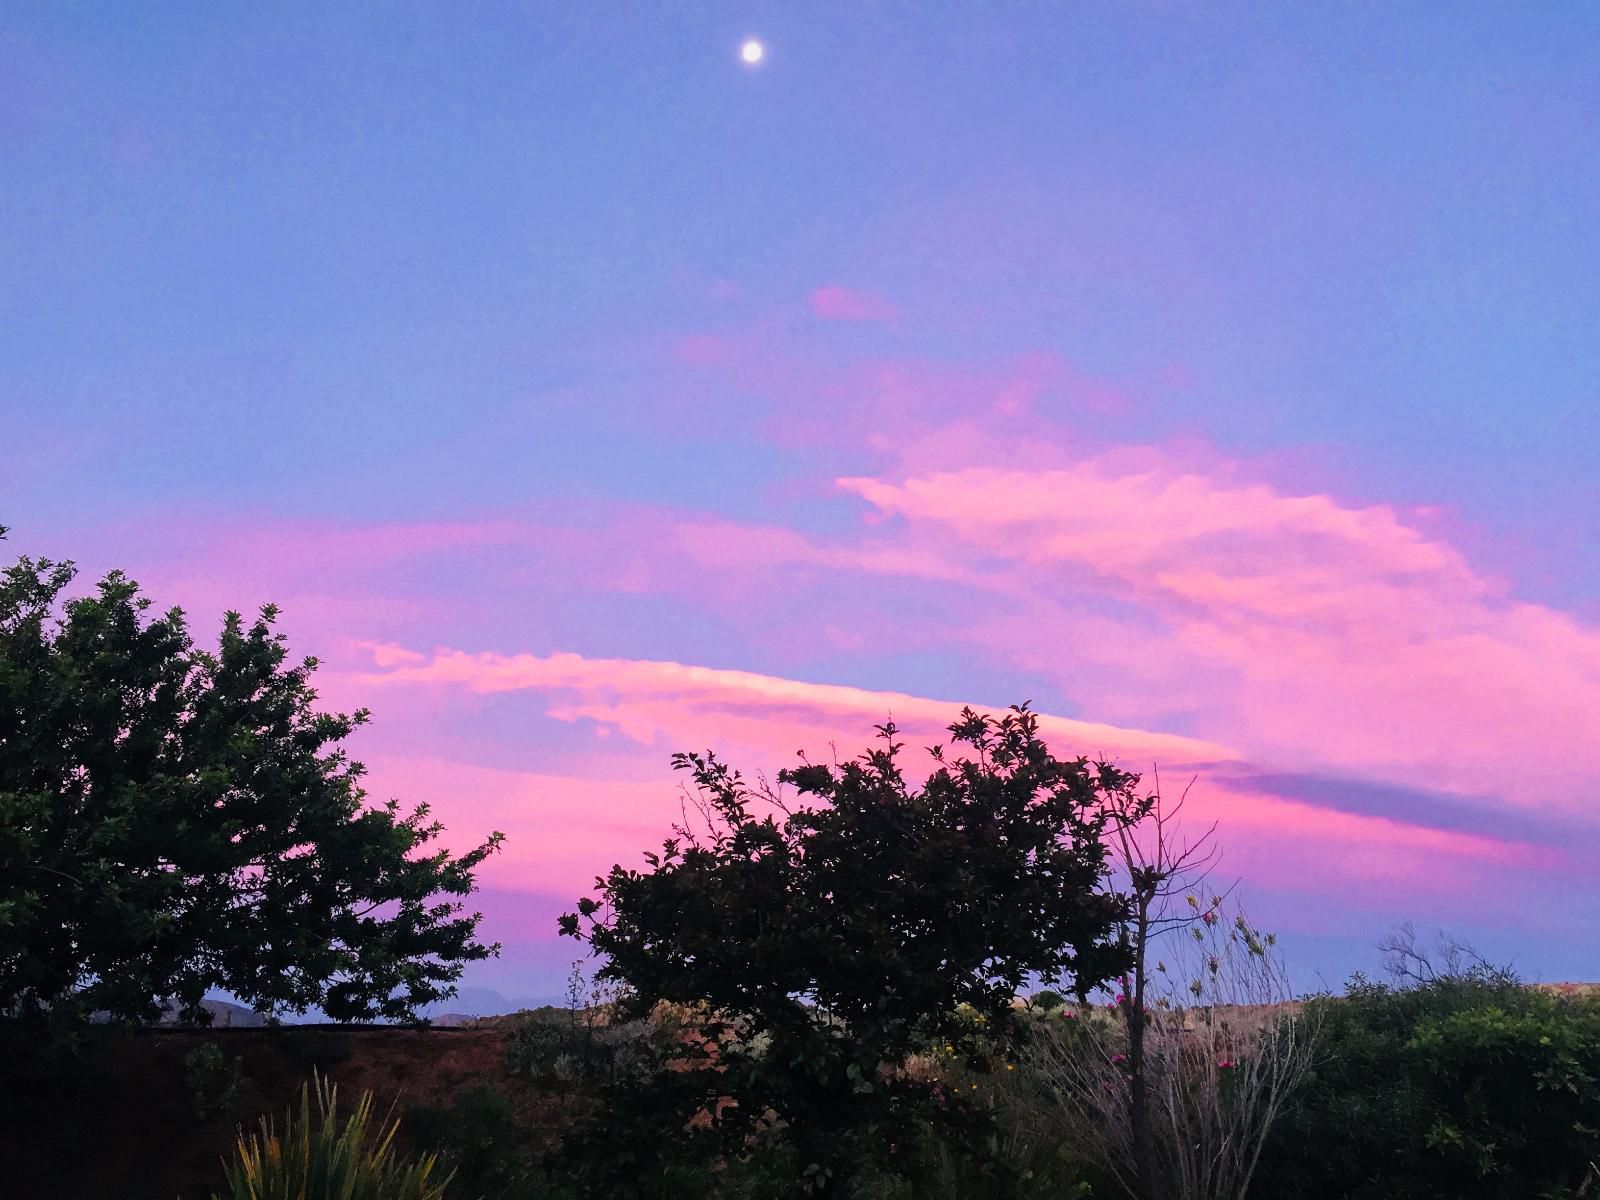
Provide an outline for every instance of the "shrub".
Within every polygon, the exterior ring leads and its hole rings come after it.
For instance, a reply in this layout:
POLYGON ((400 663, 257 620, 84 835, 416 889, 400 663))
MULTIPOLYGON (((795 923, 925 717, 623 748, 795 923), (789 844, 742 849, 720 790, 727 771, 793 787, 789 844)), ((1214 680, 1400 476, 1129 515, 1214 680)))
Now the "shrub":
POLYGON ((190 1093, 192 1109, 197 1120, 204 1122, 230 1112, 237 1100, 241 1080, 242 1060, 238 1055, 229 1061, 215 1041, 206 1041, 184 1055, 185 1080, 190 1093))
POLYGON ((509 1075, 544 1088, 620 1086, 626 1088, 645 1086, 652 1072, 659 1070, 678 1042, 681 1019, 661 1010, 644 1019, 615 1021, 610 1012, 590 1008, 581 1010, 553 1010, 551 1015, 528 1013, 510 1029, 504 1066, 509 1075))
POLYGON ((337 1089, 319 1075, 314 1086, 302 1085, 298 1110, 287 1113, 281 1135, 265 1117, 256 1134, 239 1134, 233 1159, 226 1166, 226 1190, 212 1200, 442 1200, 449 1177, 436 1176, 437 1157, 429 1153, 415 1157, 400 1155, 395 1142, 399 1121, 374 1125, 372 1093, 364 1093, 347 1117, 340 1118, 337 1089))
POLYGON ((1321 1053, 1300 1094, 1274 1130, 1263 1157, 1259 1180, 1263 1194, 1302 1197, 1306 1200, 1421 1200, 1444 1196, 1467 1200, 1576 1197, 1600 1153, 1600 1004, 1591 998, 1552 996, 1518 986, 1500 972, 1476 971, 1399 989, 1355 978, 1344 997, 1312 1001, 1321 1018, 1321 1053))
POLYGON ((1441 1171, 1461 1195, 1516 1196, 1572 1194, 1600 1150, 1600 1005, 1528 992, 1512 1005, 1491 1005, 1422 1021, 1407 1046, 1412 1063, 1426 1078, 1436 1107, 1425 1140, 1441 1171))
POLYGON ((974 1066, 952 1053, 928 1055, 916 1065, 945 1096, 968 1096, 993 1114, 994 1135, 981 1154, 966 1153, 930 1128, 910 1145, 901 1171, 908 1184, 904 1194, 908 1200, 986 1200, 991 1197, 1009 1200, 1073 1200, 1090 1194, 1087 1172, 1071 1126, 1044 1075, 1032 1068, 1026 1048, 1014 1062, 1004 1052, 974 1066))
POLYGON ((544 1200, 550 1193, 542 1183, 538 1152, 525 1130, 518 1126, 512 1106, 505 1095, 487 1085, 479 1085, 460 1094, 448 1108, 417 1106, 407 1112, 407 1128, 415 1142, 437 1153, 441 1162, 451 1169, 451 1194, 471 1200, 481 1197, 502 1200, 544 1200))

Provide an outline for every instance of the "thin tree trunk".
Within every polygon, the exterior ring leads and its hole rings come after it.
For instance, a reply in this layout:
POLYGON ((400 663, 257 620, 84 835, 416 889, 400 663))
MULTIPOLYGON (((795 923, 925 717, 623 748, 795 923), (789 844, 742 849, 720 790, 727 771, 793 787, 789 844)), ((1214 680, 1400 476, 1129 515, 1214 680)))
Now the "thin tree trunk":
POLYGON ((1130 1121, 1137 1184, 1140 1200, 1155 1200, 1153 1189, 1153 1145, 1149 1123, 1148 1082, 1146 1069, 1144 1000, 1146 984, 1146 957, 1148 937, 1147 900, 1141 896, 1135 934, 1132 995, 1124 994, 1124 1016, 1128 1027, 1130 1080, 1129 1095, 1130 1121))

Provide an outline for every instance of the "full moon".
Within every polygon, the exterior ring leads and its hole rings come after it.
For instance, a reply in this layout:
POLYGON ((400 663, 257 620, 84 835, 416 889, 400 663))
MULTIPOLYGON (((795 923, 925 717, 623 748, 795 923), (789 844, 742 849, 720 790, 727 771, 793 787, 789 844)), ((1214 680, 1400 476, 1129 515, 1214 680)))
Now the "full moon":
POLYGON ((740 55, 743 62, 749 65, 754 65, 760 63, 764 57, 765 51, 763 44, 758 40, 752 38, 745 41, 740 48, 740 55))

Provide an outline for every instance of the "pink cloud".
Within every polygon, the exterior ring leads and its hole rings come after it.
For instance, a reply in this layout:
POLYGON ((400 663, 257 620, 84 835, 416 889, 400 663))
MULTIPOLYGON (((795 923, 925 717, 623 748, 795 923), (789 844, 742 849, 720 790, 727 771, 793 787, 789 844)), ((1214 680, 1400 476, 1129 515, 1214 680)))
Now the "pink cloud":
POLYGON ((1461 553, 1388 505, 1355 507, 1323 494, 1304 495, 1166 464, 1152 452, 1091 458, 1069 467, 1025 470, 980 466, 839 481, 877 514, 903 520, 898 566, 933 558, 939 578, 983 569, 989 589, 1007 594, 1029 614, 1030 642, 980 618, 973 637, 1011 661, 1041 670, 1071 663, 1085 704, 1112 718, 1180 708, 1195 726, 1254 755, 1394 774, 1417 783, 1497 794, 1520 804, 1594 815, 1587 784, 1600 770, 1600 745, 1592 736, 1593 713, 1600 710, 1600 632, 1557 610, 1514 600, 1503 583, 1473 568, 1461 553), (1082 691, 1084 662, 1096 665, 1094 687, 1082 691), (1036 652, 1041 629, 1052 648, 1048 659, 1036 652), (1107 598, 1122 608, 1121 616, 1105 616, 1107 598), (1195 686, 1224 675, 1232 686, 1195 686))
MULTIPOLYGON (((748 773, 776 770, 805 748, 814 759, 859 751, 871 726, 892 713, 910 748, 945 740, 943 730, 960 706, 955 702, 668 662, 587 658, 573 654, 473 654, 444 650, 423 654, 395 647, 377 647, 373 659, 381 668, 364 681, 386 688, 458 689, 477 694, 530 693, 551 717, 615 731, 638 747, 616 783, 594 776, 568 778, 440 764, 422 769, 408 761, 395 768, 408 784, 469 795, 472 823, 502 828, 539 848, 532 857, 514 848, 490 877, 500 887, 586 884, 594 868, 652 847, 679 816, 678 792, 662 766, 666 750, 711 745, 748 773), (661 783, 640 782, 655 772, 661 783)), ((1210 764, 1239 763, 1236 751, 1200 740, 1043 715, 1041 728, 1057 753, 1112 757, 1139 768, 1158 760, 1169 784, 1199 770, 1201 777, 1191 796, 1190 816, 1197 822, 1221 821, 1230 856, 1260 886, 1316 893, 1408 883, 1420 858, 1429 861, 1438 892, 1486 884, 1499 873, 1555 866, 1553 853, 1485 836, 1408 824, 1401 820, 1325 809, 1205 778, 1210 764)), ((926 756, 908 751, 908 768, 921 770, 926 756)))
POLYGON ((735 355, 738 349, 729 339, 709 334, 692 334, 679 339, 671 346, 671 356, 677 361, 690 366, 705 367, 728 363, 735 355))
POLYGON ((703 563, 744 570, 785 565, 795 565, 909 576, 975 584, 981 583, 981 576, 928 550, 880 539, 853 545, 827 545, 795 531, 781 527, 743 525, 729 521, 690 519, 675 525, 671 539, 703 563))
MULTIPOLYGON (((561 719, 595 721, 645 744, 696 745, 713 732, 751 747, 822 748, 830 739, 858 740, 867 729, 891 715, 911 735, 938 738, 963 703, 672 662, 588 658, 567 652, 549 655, 480 653, 441 650, 420 658, 402 647, 373 647, 374 662, 384 669, 366 675, 363 681, 376 685, 415 684, 456 685, 478 693, 533 691, 552 697, 546 712, 561 719)), ((1227 761, 1237 757, 1224 747, 1197 739, 1045 715, 1040 723, 1047 736, 1090 756, 1147 762, 1153 759, 1182 764, 1227 761)))
MULTIPOLYGON (((778 523, 754 526, 650 507, 606 505, 582 529, 531 519, 372 524, 191 525, 155 559, 127 562, 161 603, 181 601, 207 630, 224 607, 283 601, 287 631, 338 668, 356 640, 426 644, 467 621, 489 629, 498 602, 515 607, 519 579, 548 580, 552 593, 676 594, 758 640, 781 628, 784 646, 867 648, 900 654, 960 645, 984 663, 1049 679, 1083 711, 1114 725, 1185 730, 1251 760, 1393 779, 1593 819, 1590 783, 1600 769, 1591 713, 1600 710, 1600 631, 1576 615, 1515 599, 1506 583, 1475 566, 1429 515, 1265 483, 1220 455, 1160 446, 1077 452, 1049 437, 1007 453, 1004 442, 950 426, 909 444, 900 467, 838 481, 876 523, 848 535, 809 533, 778 523), (419 561, 460 594, 411 587, 419 561), (913 588, 938 585, 937 610, 913 588), (886 604, 885 588, 916 602, 886 604)), ((323 689, 347 707, 366 701, 359 679, 325 671, 323 689)), ((803 670, 804 655, 785 649, 781 656, 803 670)))
POLYGON ((504 850, 487 861, 480 875, 486 887, 519 892, 557 892, 574 897, 589 888, 595 876, 620 860, 636 866, 639 853, 658 845, 681 817, 681 799, 676 780, 658 763, 652 779, 589 777, 487 767, 442 756, 390 754, 375 762, 366 781, 370 794, 379 797, 454 797, 442 844, 456 854, 468 850, 493 829, 507 834, 504 850))
MULTIPOLYGON (((1538 687, 1581 691, 1595 675, 1594 631, 1551 609, 1522 604, 1414 513, 1256 483, 1240 465, 1168 447, 1078 453, 1050 442, 1007 456, 999 443, 952 427, 913 444, 899 469, 851 477, 840 488, 878 522, 845 534, 746 524, 657 508, 610 504, 585 515, 584 529, 531 518, 362 526, 302 522, 187 529, 179 551, 152 570, 159 600, 182 600, 207 620, 248 586, 283 601, 295 644, 331 657, 317 681, 327 704, 374 707, 378 722, 352 749, 372 766, 373 795, 432 801, 459 845, 499 827, 512 837, 484 878, 499 891, 575 895, 614 860, 634 865, 680 815, 668 751, 713 746, 746 771, 779 769, 803 746, 816 757, 859 752, 876 723, 893 714, 913 750, 941 739, 961 701, 647 658, 421 649, 500 635, 484 610, 520 611, 519 580, 549 578, 554 592, 666 594, 816 654, 956 652, 1053 679, 1091 721, 1045 715, 1044 730, 1058 752, 1108 756, 1177 784, 1196 771, 1195 820, 1220 820, 1230 875, 1287 894, 1368 906, 1461 911, 1462 898, 1536 894, 1540 878, 1573 876, 1570 861, 1515 841, 1298 802, 1238 783, 1251 764, 1323 765, 1585 815, 1583 706, 1568 714, 1538 687), (533 710, 512 739, 503 721, 521 707, 533 710), (953 610, 933 617, 927 596, 949 596, 953 610), (1517 738, 1562 753, 1517 754, 1517 738), (413 590, 424 563, 431 588, 413 590)), ((793 673, 826 673, 795 651, 793 673)))
MULTIPOLYGON (((649 419, 674 424, 691 413, 705 419, 708 404, 732 402, 723 419, 750 420, 749 397, 761 397, 757 428, 762 440, 791 448, 871 446, 887 459, 898 459, 909 446, 929 437, 947 437, 960 422, 970 421, 987 436, 1022 437, 1035 446, 1064 441, 1081 444, 1083 432, 1057 424, 1059 414, 1069 414, 1091 425, 1125 421, 1153 398, 1172 390, 1159 371, 1133 379, 1118 379, 1092 372, 1052 351, 1033 351, 959 364, 932 358, 891 358, 872 353, 840 361, 838 346, 817 326, 796 330, 780 322, 762 319, 733 330, 677 337, 651 349, 651 363, 663 368, 664 381, 649 410, 649 419), (722 385, 708 392, 710 381, 722 385)), ((894 309, 878 299, 822 288, 813 302, 833 320, 894 319, 894 309)))
POLYGON ((852 322, 880 322, 896 320, 899 311, 880 296, 838 285, 827 285, 813 290, 808 298, 812 312, 822 320, 852 322))
POLYGON ((1600 629, 1581 615, 1527 602, 1470 555, 1449 514, 1350 501, 1326 483, 1297 485, 1281 465, 1237 461, 1202 443, 1112 447, 1049 419, 1049 412, 1122 403, 1122 394, 1047 353, 958 368, 877 359, 813 374, 733 340, 709 339, 679 349, 774 401, 765 429, 806 468, 784 480, 807 506, 829 490, 859 511, 861 527, 806 526, 775 500, 763 525, 661 506, 573 500, 474 519, 387 523, 174 521, 142 561, 109 533, 100 559, 131 568, 161 602, 182 601, 208 627, 222 608, 280 599, 295 644, 330 659, 317 681, 328 703, 376 708, 374 791, 434 801, 453 834, 506 826, 514 845, 492 869, 496 888, 572 891, 600 868, 654 844, 676 811, 667 750, 715 745, 741 766, 783 767, 797 750, 857 752, 873 724, 892 712, 918 747, 939 737, 958 702, 691 665, 711 637, 719 660, 737 666, 754 645, 771 671, 825 678, 841 653, 881 666, 923 653, 1005 678, 1042 679, 1093 722, 1046 718, 1051 744, 1174 774, 1200 768, 1195 815, 1222 820, 1231 863, 1248 881, 1327 898, 1353 888, 1376 897, 1537 895, 1537 871, 1573 868, 1513 841, 1324 808, 1206 780, 1205 765, 1226 762, 1390 780, 1593 822, 1592 781, 1600 771, 1600 629), (493 645, 511 628, 539 630, 549 645, 650 657, 469 653, 426 646, 493 645), (533 706, 540 743, 528 751, 497 722, 464 734, 478 710, 533 706), (636 618, 657 595, 705 621, 698 635, 636 618), (817 469, 841 445, 852 451, 844 479, 817 469), (595 596, 626 598, 598 618, 582 607, 595 596), (561 604, 582 611, 559 632, 548 632, 561 604))
POLYGON ((1152 567, 1193 561, 1212 563, 1231 574, 1264 567, 1280 577, 1285 567, 1313 570, 1328 563, 1326 551, 1335 547, 1359 553, 1362 567, 1409 576, 1448 576, 1448 584, 1479 586, 1453 549, 1429 541, 1385 506, 1351 509, 1326 496, 1286 496, 1265 485, 1241 485, 1186 471, 1173 471, 1158 460, 1145 464, 1119 463, 1111 456, 1065 468, 1020 470, 978 466, 892 480, 868 477, 839 479, 838 484, 878 510, 946 526, 964 538, 1035 560, 1086 560, 1108 576, 1140 575, 1152 567), (1185 557, 1173 562, 1177 548, 1185 557))

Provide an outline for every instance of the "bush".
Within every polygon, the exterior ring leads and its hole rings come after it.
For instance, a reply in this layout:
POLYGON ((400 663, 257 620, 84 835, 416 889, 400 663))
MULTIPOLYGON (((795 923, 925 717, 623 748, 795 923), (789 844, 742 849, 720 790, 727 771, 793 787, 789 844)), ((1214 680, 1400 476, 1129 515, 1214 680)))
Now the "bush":
POLYGON ((472 1200, 482 1197, 492 1200, 543 1200, 552 1194, 543 1183, 539 1152, 525 1130, 519 1128, 507 1097, 488 1085, 479 1085, 460 1094, 449 1108, 415 1106, 407 1112, 407 1127, 414 1142, 437 1153, 441 1163, 451 1169, 451 1195, 472 1200))
POLYGON ((1264 1153, 1259 1178, 1261 1194, 1320 1200, 1514 1200, 1577 1196, 1600 1151, 1600 1002, 1582 997, 1558 997, 1524 988, 1493 972, 1476 972, 1405 990, 1356 978, 1344 997, 1312 1001, 1321 1016, 1322 1053, 1296 1101, 1278 1123, 1264 1153))
POLYGON ((628 1087, 642 1085, 650 1071, 657 1069, 675 1041, 673 1026, 655 1019, 618 1022, 596 1019, 592 1013, 575 1014, 563 1013, 554 1020, 527 1019, 512 1030, 508 1042, 506 1069, 510 1074, 544 1087, 564 1085, 601 1085, 617 1081, 628 1087))
POLYGON ((229 1061, 217 1043, 207 1040, 184 1055, 185 1080, 190 1092, 192 1110, 196 1119, 202 1122, 230 1113, 237 1101, 241 1080, 242 1058, 236 1056, 229 1061))
POLYGON ((929 1055, 917 1065, 946 1096, 968 1096, 993 1114, 994 1136, 979 1154, 964 1152, 930 1128, 911 1145, 902 1172, 910 1186, 903 1192, 907 1199, 976 1200, 993 1197, 1008 1200, 1071 1200, 1091 1194, 1087 1164, 1083 1161, 1073 1130, 1056 1099, 1050 1081, 1031 1067, 1026 1050, 1014 1062, 1002 1051, 975 1066, 952 1053, 929 1055))
POLYGON ((239 1135, 234 1158, 226 1166, 226 1191, 212 1200, 442 1200, 449 1177, 437 1177, 435 1155, 401 1156, 395 1144, 398 1120, 381 1127, 373 1125, 372 1093, 365 1092, 348 1116, 341 1120, 336 1089, 319 1076, 313 1088, 302 1084, 298 1113, 288 1112, 281 1136, 266 1117, 262 1119, 258 1133, 239 1135))
POLYGON ((1494 1005, 1422 1021, 1408 1045, 1413 1063, 1427 1075, 1435 1102, 1434 1119, 1426 1133, 1427 1146, 1458 1194, 1500 1197, 1574 1194, 1600 1152, 1600 1006, 1592 1002, 1563 1000, 1533 991, 1509 1006, 1494 1005))

